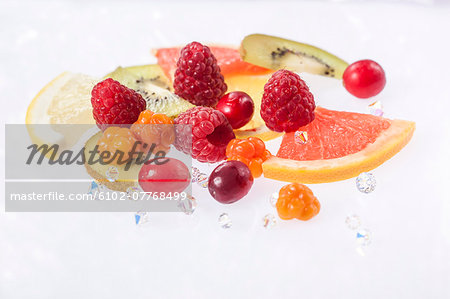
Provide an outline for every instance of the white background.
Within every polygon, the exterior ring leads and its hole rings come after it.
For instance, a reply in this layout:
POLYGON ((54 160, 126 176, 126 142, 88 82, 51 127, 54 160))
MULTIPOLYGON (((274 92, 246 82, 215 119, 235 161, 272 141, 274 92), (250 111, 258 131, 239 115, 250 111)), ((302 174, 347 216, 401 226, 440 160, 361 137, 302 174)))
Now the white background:
MULTIPOLYGON (((311 221, 279 221, 273 230, 265 230, 260 219, 267 213, 276 213, 269 203, 269 195, 285 184, 265 179, 258 179, 247 197, 232 206, 224 206, 214 201, 204 189, 194 186, 199 205, 193 216, 172 213, 150 215, 150 222, 142 227, 135 227, 132 213, 0 213, 0 298, 240 298, 450 298, 450 216, 449 173, 450 129, 449 118, 450 98, 448 87, 450 83, 449 43, 450 11, 449 6, 396 3, 278 2, 171 3, 135 1, 20 2, 2 0, 0 6, 0 90, 2 123, 23 123, 28 104, 41 87, 65 70, 101 76, 119 66, 153 63, 150 48, 183 44, 193 40, 237 45, 245 35, 256 32, 277 35, 320 46, 350 62, 365 58, 375 59, 384 67, 388 78, 385 90, 373 100, 358 100, 347 93, 338 80, 304 75, 319 105, 331 108, 367 113, 367 105, 376 100, 383 101, 386 116, 417 121, 417 130, 410 144, 399 154, 374 171, 378 184, 374 193, 367 195, 357 192, 354 179, 330 184, 310 185, 322 204, 321 213, 311 221), (372 231, 372 244, 361 254, 356 249, 355 232, 345 227, 345 217, 352 213, 359 215, 364 226, 372 231), (227 231, 218 226, 217 217, 227 211, 233 221, 233 227, 227 231)), ((209 166, 201 165, 203 171, 210 171, 209 166)), ((4 166, 4 147, 0 158, 4 166)))

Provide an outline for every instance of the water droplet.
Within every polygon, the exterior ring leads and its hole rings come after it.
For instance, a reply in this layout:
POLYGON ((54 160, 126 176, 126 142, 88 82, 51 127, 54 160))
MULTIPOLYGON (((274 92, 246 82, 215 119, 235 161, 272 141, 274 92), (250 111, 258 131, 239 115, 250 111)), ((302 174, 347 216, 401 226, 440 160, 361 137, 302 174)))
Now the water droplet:
POLYGON ((356 239, 359 246, 367 246, 371 243, 372 239, 372 233, 367 229, 361 229, 356 232, 356 239))
POLYGON ((345 222, 348 228, 352 230, 355 230, 359 228, 361 224, 360 216, 353 214, 346 217, 345 222))
POLYGON ((188 196, 186 199, 182 200, 179 201, 177 205, 180 210, 187 215, 192 215, 194 212, 197 206, 197 200, 192 196, 188 196))
POLYGON ((369 173, 363 172, 356 179, 356 185, 359 191, 363 193, 368 193, 373 192, 376 186, 376 180, 373 174, 369 173))
POLYGON ((368 106, 370 114, 374 115, 375 116, 380 116, 380 117, 384 115, 383 106, 381 102, 380 101, 376 101, 374 102, 368 106))
POLYGON ((294 134, 294 141, 299 144, 303 144, 307 143, 308 139, 308 135, 306 131, 296 131, 294 134))
POLYGON ((114 166, 110 166, 106 172, 106 177, 110 182, 114 182, 118 179, 119 175, 119 170, 114 166))
POLYGON ((144 212, 140 211, 140 212, 135 213, 135 221, 136 225, 141 225, 146 223, 150 220, 148 220, 149 216, 148 217, 148 212, 144 212))
POLYGON ((270 200, 269 198, 270 204, 274 207, 276 207, 277 199, 278 201, 279 193, 277 192, 272 193, 270 196, 270 200))
POLYGON ((264 216, 262 220, 263 220, 263 227, 268 229, 274 227, 276 224, 276 220, 275 216, 271 214, 268 214, 264 216))
POLYGON ((128 199, 133 200, 138 200, 140 197, 141 188, 136 186, 130 186, 132 187, 128 187, 126 191, 128 199))
POLYGON ((227 229, 232 227, 232 222, 228 214, 226 213, 222 213, 219 217, 218 219, 219 223, 220 224, 222 228, 227 229))

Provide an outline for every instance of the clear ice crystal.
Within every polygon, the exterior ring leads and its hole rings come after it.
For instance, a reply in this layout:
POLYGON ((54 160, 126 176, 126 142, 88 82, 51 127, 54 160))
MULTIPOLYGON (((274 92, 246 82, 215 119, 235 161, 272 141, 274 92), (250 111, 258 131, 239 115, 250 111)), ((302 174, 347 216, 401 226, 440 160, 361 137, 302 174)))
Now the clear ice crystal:
POLYGON ((201 187, 206 188, 208 187, 208 182, 209 178, 206 174, 202 173, 198 176, 197 181, 197 182, 201 187))
POLYGON ((96 181, 92 181, 89 186, 88 192, 86 193, 91 194, 93 194, 99 190, 99 186, 97 182, 96 181))
POLYGON ((141 189, 139 187, 135 186, 129 186, 126 191, 128 199, 133 200, 138 200, 140 196, 141 189))
POLYGON ((279 196, 278 192, 275 192, 271 194, 269 199, 271 206, 276 207, 276 204, 279 196))
POLYGON ((135 221, 136 225, 141 225, 147 223, 149 221, 149 217, 148 212, 147 212, 140 211, 135 213, 135 221))
POLYGON ((359 216, 355 214, 353 214, 346 217, 345 222, 348 228, 352 230, 355 230, 359 228, 361 224, 361 220, 359 216))
POLYGON ((380 117, 384 115, 383 106, 381 102, 380 101, 376 101, 374 102, 368 106, 370 114, 374 115, 375 116, 380 116, 380 117))
POLYGON ((184 199, 179 201, 177 205, 180 210, 187 215, 192 215, 194 212, 197 206, 197 201, 194 197, 189 195, 188 197, 184 199))
POLYGON ((196 183, 198 181, 198 177, 200 173, 201 173, 199 169, 195 167, 192 167, 192 183, 196 183))
POLYGON ((294 141, 299 144, 303 144, 307 143, 308 139, 308 135, 306 131, 296 131, 294 134, 294 141))
POLYGON ((356 185, 359 191, 363 193, 369 193, 373 192, 376 186, 376 180, 374 175, 370 173, 362 172, 356 179, 356 185))
POLYGON ((95 180, 90 183, 89 188, 87 193, 93 196, 95 200, 98 200, 101 193, 106 191, 106 187, 102 184, 95 181, 95 180))
POLYGON ((263 220, 263 227, 267 229, 274 227, 276 224, 276 219, 274 215, 272 214, 268 214, 264 216, 262 220, 263 220))
POLYGON ((111 182, 115 182, 118 179, 119 175, 119 170, 114 166, 110 166, 107 170, 105 174, 107 179, 111 182))
POLYGON ((367 229, 361 229, 356 232, 356 240, 359 246, 369 246, 372 240, 372 233, 367 229))
POLYGON ((232 222, 228 214, 227 213, 223 213, 219 216, 218 221, 219 223, 222 228, 227 229, 232 227, 232 222))
POLYGON ((208 182, 209 178, 207 174, 201 172, 198 168, 194 167, 192 169, 192 180, 191 178, 192 183, 196 183, 202 187, 205 188, 209 187, 208 186, 208 182))

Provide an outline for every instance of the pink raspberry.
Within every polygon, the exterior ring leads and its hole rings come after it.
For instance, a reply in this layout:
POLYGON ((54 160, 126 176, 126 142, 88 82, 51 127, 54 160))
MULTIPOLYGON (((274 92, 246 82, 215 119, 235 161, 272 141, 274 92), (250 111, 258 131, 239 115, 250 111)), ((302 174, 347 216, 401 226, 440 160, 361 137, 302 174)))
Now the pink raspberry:
POLYGON ((261 105, 261 116, 269 129, 279 132, 290 132, 295 131, 301 127, 313 121, 315 117, 314 111, 315 107, 314 98, 307 85, 297 74, 287 70, 279 70, 273 74, 264 87, 264 92, 261 105))
POLYGON ((179 150, 191 156, 201 162, 215 163, 225 159, 226 157, 225 151, 229 141, 236 137, 231 126, 226 117, 221 112, 208 107, 192 107, 179 115, 174 122, 176 125, 176 134, 175 147, 179 150), (184 125, 191 125, 189 126, 182 126, 184 125))
POLYGON ((138 118, 141 111, 145 110, 146 106, 146 102, 139 93, 129 88, 110 78, 108 78, 96 84, 91 93, 91 103, 93 107, 93 116, 98 126, 101 130, 105 130, 109 125, 116 124, 133 124, 138 118))
POLYGON ((201 106, 215 106, 219 100, 227 90, 227 86, 225 83, 216 59, 209 48, 197 42, 192 42, 184 47, 181 51, 174 77, 174 89, 176 94, 193 104, 201 106))

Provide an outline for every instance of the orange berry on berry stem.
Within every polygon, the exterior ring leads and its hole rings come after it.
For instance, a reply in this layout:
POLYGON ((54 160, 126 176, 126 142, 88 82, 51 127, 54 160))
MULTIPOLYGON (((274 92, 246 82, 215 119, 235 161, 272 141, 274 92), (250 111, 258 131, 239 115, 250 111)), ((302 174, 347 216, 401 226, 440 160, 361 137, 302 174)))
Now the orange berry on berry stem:
POLYGON ((255 149, 254 145, 250 142, 244 139, 245 140, 240 140, 234 148, 233 151, 234 154, 248 158, 253 158, 255 154, 255 149))
POLYGON ((321 207, 319 202, 311 190, 306 186, 302 184, 297 183, 293 183, 285 186, 280 189, 279 193, 279 197, 276 204, 277 211, 280 218, 284 220, 288 220, 294 218, 305 221, 311 219, 319 213, 321 207))
POLYGON ((262 162, 263 162, 261 158, 253 158, 253 159, 249 161, 248 166, 254 178, 257 178, 261 176, 263 172, 262 166, 262 162))
POLYGON ((255 149, 255 156, 261 157, 266 149, 264 141, 256 137, 250 137, 246 139, 251 142, 253 145, 255 149))

